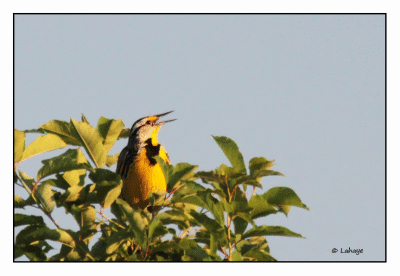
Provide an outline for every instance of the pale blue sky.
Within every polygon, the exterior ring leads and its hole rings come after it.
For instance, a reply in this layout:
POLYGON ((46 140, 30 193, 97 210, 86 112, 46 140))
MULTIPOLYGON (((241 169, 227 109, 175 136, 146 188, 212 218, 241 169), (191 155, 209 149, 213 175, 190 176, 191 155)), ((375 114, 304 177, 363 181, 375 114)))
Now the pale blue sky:
MULTIPOLYGON (((80 118, 82 112, 93 126, 100 116, 122 120, 128 128, 139 117, 174 110, 168 117, 179 119, 161 129, 159 139, 168 150, 172 163, 187 162, 199 165, 201 170, 210 170, 227 160, 210 135, 225 135, 236 141, 247 163, 255 155, 277 160, 274 169, 284 173, 287 177, 268 177, 263 180, 264 191, 273 186, 286 186, 295 190, 310 211, 293 207, 287 218, 281 214, 256 221, 260 224, 282 225, 308 238, 267 237, 273 256, 281 261, 383 261, 385 255, 385 15, 15 15, 15 128, 21 130, 35 128, 53 119, 66 120, 80 118), (332 253, 332 248, 363 248, 361 255, 332 253)), ((60 150, 29 159, 18 167, 29 175, 35 176, 41 160, 65 152, 60 150)), ((110 153, 118 153, 125 145, 127 140, 119 140, 110 153)), ((71 220, 58 221, 62 227, 76 227, 71 220)), ((28 134, 27 143, 37 136, 28 134)))

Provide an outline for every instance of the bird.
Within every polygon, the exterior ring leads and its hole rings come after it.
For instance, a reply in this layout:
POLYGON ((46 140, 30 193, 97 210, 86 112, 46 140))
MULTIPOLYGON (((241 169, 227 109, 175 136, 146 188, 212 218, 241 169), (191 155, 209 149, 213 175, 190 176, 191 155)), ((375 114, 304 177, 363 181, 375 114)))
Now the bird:
POLYGON ((177 120, 175 119, 159 122, 159 118, 171 113, 172 111, 160 114, 144 117, 139 119, 132 125, 129 136, 127 146, 121 152, 118 158, 116 171, 121 177, 123 184, 120 197, 127 202, 130 206, 134 208, 138 207, 144 210, 149 204, 148 196, 150 192, 165 190, 167 187, 165 177, 161 168, 154 157, 159 155, 167 164, 171 164, 168 154, 164 146, 159 143, 157 137, 160 129, 164 124, 177 120))

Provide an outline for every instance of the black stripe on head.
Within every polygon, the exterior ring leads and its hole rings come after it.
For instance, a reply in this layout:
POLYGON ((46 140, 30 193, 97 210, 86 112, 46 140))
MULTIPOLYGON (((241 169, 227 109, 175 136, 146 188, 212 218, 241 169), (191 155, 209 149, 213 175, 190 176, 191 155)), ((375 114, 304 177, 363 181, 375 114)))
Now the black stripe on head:
POLYGON ((141 118, 134 122, 132 126, 130 131, 130 135, 129 137, 130 139, 136 137, 137 134, 139 130, 144 124, 145 123, 140 124, 140 127, 139 124, 142 120, 146 118, 147 117, 142 117, 144 118, 141 118))

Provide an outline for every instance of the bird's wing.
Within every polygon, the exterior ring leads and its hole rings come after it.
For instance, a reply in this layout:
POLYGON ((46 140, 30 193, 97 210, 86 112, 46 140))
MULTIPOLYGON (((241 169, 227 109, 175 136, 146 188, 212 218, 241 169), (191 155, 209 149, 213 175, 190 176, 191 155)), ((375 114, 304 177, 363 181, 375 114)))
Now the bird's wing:
POLYGON ((120 174, 122 179, 126 178, 128 169, 129 166, 126 166, 128 162, 129 149, 126 146, 121 152, 118 159, 116 171, 119 175, 120 174))

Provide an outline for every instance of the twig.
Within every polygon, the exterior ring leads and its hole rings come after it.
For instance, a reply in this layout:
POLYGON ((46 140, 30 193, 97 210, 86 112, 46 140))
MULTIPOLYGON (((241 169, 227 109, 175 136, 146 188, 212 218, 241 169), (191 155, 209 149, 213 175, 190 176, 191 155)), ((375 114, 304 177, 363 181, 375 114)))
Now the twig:
POLYGON ((228 260, 230 260, 230 258, 227 254, 224 248, 225 247, 223 247, 220 245, 221 250, 227 259, 228 260))
POLYGON ((105 216, 103 213, 99 212, 96 210, 97 214, 98 213, 104 218, 110 222, 113 223, 123 229, 125 229, 125 227, 114 221, 105 216))
POLYGON ((245 239, 240 239, 239 241, 235 242, 232 244, 232 248, 235 248, 238 243, 244 240, 245 239))
POLYGON ((255 185, 253 188, 253 191, 252 196, 254 196, 257 188, 255 185))
MULTIPOLYGON (((23 182, 25 181, 21 181, 21 182, 23 186, 30 195, 35 201, 38 205, 37 209, 38 208, 44 212, 47 216, 54 224, 58 229, 61 229, 54 219, 52 217, 49 211, 45 209, 43 205, 37 200, 34 194, 34 192, 36 188, 38 182, 36 182, 32 190, 32 192, 27 185, 23 182)), ((33 205, 30 206, 34 207, 33 205)))
POLYGON ((234 220, 229 218, 231 217, 228 216, 228 227, 227 227, 229 231, 232 221, 234 220))
POLYGON ((231 238, 231 234, 230 227, 232 220, 230 216, 228 216, 228 225, 227 229, 228 233, 228 237, 229 251, 229 257, 231 254, 232 249, 231 238))
POLYGON ((51 215, 48 211, 41 208, 40 208, 48 217, 58 229, 61 229, 54 219, 53 219, 51 215))
POLYGON ((237 186, 235 186, 231 193, 229 195, 229 199, 231 200, 234 194, 234 193, 239 186, 238 184, 237 186))
POLYGON ((18 183, 14 183, 14 184, 23 188, 24 188, 24 186, 18 183))
POLYGON ((183 238, 184 234, 185 235, 190 231, 191 227, 188 228, 188 229, 183 232, 180 236, 180 238, 183 238))

